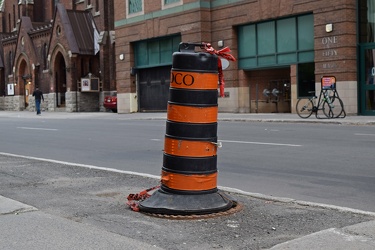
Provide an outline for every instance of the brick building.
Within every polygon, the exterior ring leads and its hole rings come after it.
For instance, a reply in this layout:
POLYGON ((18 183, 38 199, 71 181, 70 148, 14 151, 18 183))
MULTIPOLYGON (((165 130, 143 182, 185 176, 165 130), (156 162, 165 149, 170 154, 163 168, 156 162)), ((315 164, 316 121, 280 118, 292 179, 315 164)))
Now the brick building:
POLYGON ((311 90, 320 91, 322 76, 335 76, 337 80, 337 90, 343 100, 347 113, 352 114, 375 115, 375 88, 373 82, 375 71, 374 65, 375 53, 375 8, 373 0, 298 1, 290 0, 210 0, 157 0, 153 1, 137 0, 114 0, 116 40, 116 80, 118 95, 118 111, 122 113, 131 112, 165 110, 168 97, 169 76, 172 62, 172 52, 177 51, 179 42, 210 42, 217 50, 227 45, 238 60, 231 63, 224 73, 226 86, 224 98, 219 98, 219 110, 223 112, 294 112, 297 98, 308 95, 311 90))
POLYGON ((0 110, 35 110, 35 102, 32 93, 37 86, 43 91, 45 100, 42 104, 42 108, 49 111, 60 111, 75 112, 104 110, 101 103, 105 95, 116 90, 115 82, 114 57, 114 32, 113 1, 98 0, 94 1, 82 0, 69 1, 65 0, 1 0, 0 5, 0 32, 1 36, 0 51, 0 110))

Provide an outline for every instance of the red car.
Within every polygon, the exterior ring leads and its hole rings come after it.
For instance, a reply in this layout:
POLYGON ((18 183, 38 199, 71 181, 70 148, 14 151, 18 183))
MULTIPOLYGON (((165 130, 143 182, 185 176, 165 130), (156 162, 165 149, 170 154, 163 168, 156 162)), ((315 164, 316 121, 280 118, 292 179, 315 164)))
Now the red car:
POLYGON ((114 93, 110 96, 105 96, 104 100, 103 105, 106 109, 109 109, 113 111, 113 112, 117 112, 117 95, 118 94, 114 93))

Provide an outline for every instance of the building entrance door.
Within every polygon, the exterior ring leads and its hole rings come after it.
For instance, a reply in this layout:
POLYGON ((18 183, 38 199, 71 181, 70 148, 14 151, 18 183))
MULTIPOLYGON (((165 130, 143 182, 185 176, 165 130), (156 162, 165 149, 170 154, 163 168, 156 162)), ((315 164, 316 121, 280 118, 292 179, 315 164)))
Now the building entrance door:
POLYGON ((360 113, 364 115, 375 115, 375 43, 370 45, 361 46, 360 53, 360 94, 361 98, 360 109, 360 113))
POLYGON ((31 85, 27 83, 29 82, 25 82, 24 84, 25 102, 25 108, 27 108, 29 104, 29 97, 31 92, 29 91, 31 91, 30 86, 31 85))
POLYGON ((139 88, 138 90, 140 109, 141 112, 154 111, 167 111, 167 106, 169 94, 170 76, 171 66, 162 66, 164 67, 159 67, 143 69, 139 70, 139 88))

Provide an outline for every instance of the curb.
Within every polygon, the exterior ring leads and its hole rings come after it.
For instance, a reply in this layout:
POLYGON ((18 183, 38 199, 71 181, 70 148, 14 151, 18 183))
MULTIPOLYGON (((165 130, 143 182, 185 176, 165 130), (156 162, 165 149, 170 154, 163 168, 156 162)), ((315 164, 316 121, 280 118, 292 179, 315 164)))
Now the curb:
MULTIPOLYGON (((295 204, 304 206, 322 208, 334 210, 341 212, 353 213, 354 214, 373 216, 375 217, 375 212, 366 211, 357 209, 332 205, 321 203, 317 203, 299 200, 283 197, 278 197, 266 195, 258 193, 253 193, 234 188, 219 186, 218 185, 218 189, 228 192, 247 196, 259 199, 289 204, 295 204)), ((114 172, 123 174, 134 175, 149 178, 156 179, 160 179, 160 176, 129 171, 125 171, 116 169, 99 167, 91 165, 80 164, 68 162, 58 161, 49 159, 33 157, 19 155, 0 152, 0 155, 22 158, 26 159, 37 160, 47 162, 62 164, 70 166, 81 167, 91 169, 114 172)), ((37 208, 30 207, 32 210, 37 208)))

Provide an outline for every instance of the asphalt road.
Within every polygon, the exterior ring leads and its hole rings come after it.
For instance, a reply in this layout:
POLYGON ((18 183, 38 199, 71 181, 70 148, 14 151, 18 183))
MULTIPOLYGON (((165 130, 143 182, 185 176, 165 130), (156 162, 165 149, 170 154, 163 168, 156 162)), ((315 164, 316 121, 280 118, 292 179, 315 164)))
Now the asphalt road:
MULTIPOLYGON (((220 122, 218 136, 224 146, 218 151, 218 166, 219 172, 218 185, 239 189, 249 192, 341 206, 375 212, 375 181, 374 158, 375 131, 373 126, 350 126, 330 124, 318 124, 235 122, 220 122)), ((165 121, 161 120, 78 119, 45 119, 41 116, 34 119, 12 118, 1 118, 0 125, 1 136, 0 152, 117 169, 159 175, 162 164, 162 154, 165 131, 165 121)))

